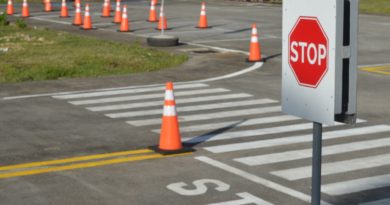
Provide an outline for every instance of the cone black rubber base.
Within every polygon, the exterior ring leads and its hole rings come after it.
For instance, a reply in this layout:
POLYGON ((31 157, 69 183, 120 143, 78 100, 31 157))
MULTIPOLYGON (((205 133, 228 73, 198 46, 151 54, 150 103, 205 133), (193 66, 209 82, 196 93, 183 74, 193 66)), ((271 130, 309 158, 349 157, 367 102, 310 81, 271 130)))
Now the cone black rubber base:
POLYGON ((148 37, 147 40, 148 45, 158 47, 165 47, 178 46, 179 44, 179 38, 174 36, 163 35, 160 35, 156 36, 148 37))
POLYGON ((121 22, 116 22, 112 21, 112 23, 117 24, 121 24, 121 22))
POLYGON ((208 29, 213 28, 211 26, 205 27, 194 26, 196 27, 194 28, 201 29, 208 29))
POLYGON ((157 23, 158 21, 159 20, 155 21, 151 21, 147 20, 145 21, 152 23, 157 23))
POLYGON ((109 15, 111 16, 99 16, 102 18, 109 18, 114 16, 109 15))
POLYGON ((190 153, 196 151, 191 147, 184 147, 183 145, 183 148, 179 150, 165 150, 159 149, 158 145, 154 145, 156 146, 149 146, 148 149, 152 150, 157 153, 164 155, 183 154, 181 153, 190 153))
POLYGON ((92 28, 85 29, 82 27, 80 27, 81 30, 96 30, 98 29, 94 27, 92 28))
POLYGON ((76 24, 72 23, 72 26, 82 26, 84 24, 76 24))
MULTIPOLYGON (((168 30, 172 30, 172 28, 168 28, 164 29, 164 31, 168 30)), ((161 31, 163 29, 155 28, 155 30, 161 31)))
POLYGON ((67 17, 59 16, 61 18, 70 18, 72 16, 65 16, 67 17))
POLYGON ((117 32, 125 33, 132 32, 134 32, 132 30, 124 31, 117 30, 117 32))

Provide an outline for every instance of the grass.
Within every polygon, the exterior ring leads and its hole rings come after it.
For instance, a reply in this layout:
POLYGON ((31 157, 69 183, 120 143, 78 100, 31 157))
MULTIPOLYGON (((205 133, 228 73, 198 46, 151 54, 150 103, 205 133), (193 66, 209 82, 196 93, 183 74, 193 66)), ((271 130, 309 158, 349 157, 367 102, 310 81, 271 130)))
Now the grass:
POLYGON ((360 12, 364 13, 375 14, 390 14, 390 0, 360 0, 359 5, 360 12))
POLYGON ((57 32, 44 29, 22 28, 15 25, 8 26, 0 26, 0 82, 14 82, 55 79, 73 77, 85 77, 128 74, 133 73, 154 71, 178 65, 187 60, 187 55, 175 55, 164 52, 142 47, 138 43, 131 44, 127 44, 112 42, 61 32, 57 32))

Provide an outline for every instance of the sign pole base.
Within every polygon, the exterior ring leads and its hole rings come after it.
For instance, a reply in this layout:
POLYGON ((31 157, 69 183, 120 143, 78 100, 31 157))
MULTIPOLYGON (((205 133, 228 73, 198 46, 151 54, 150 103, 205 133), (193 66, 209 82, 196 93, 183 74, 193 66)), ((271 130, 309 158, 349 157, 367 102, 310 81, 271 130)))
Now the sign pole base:
POLYGON ((312 167, 312 179, 311 200, 311 205, 320 205, 321 197, 321 173, 322 145, 322 125, 321 123, 313 122, 313 146, 312 167))

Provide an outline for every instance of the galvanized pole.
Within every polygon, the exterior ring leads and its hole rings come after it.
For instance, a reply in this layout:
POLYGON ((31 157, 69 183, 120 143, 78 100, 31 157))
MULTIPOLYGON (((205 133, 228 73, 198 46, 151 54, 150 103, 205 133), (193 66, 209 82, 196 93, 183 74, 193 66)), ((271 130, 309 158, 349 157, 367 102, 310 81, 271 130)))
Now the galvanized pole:
POLYGON ((313 143, 312 170, 312 182, 311 205, 320 205, 321 197, 321 172, 322 144, 322 125, 321 123, 313 122, 313 143))
POLYGON ((164 20, 165 16, 164 7, 164 0, 162 0, 161 5, 161 12, 163 16, 162 23, 161 36, 165 35, 164 34, 164 25, 165 21, 164 20))

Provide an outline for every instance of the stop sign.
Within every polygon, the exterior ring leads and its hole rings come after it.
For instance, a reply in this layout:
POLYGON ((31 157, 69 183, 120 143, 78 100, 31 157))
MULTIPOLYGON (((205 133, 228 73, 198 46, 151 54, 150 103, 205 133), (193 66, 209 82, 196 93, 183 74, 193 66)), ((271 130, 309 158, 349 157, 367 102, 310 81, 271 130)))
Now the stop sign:
POLYGON ((315 88, 318 86, 328 69, 328 38, 323 29, 319 21, 316 17, 304 17, 300 16, 288 36, 288 62, 299 84, 300 85, 315 88))

